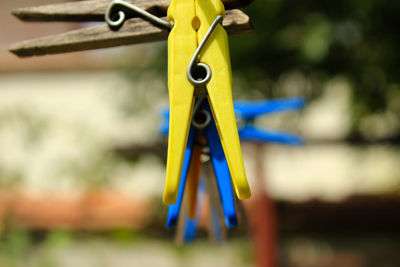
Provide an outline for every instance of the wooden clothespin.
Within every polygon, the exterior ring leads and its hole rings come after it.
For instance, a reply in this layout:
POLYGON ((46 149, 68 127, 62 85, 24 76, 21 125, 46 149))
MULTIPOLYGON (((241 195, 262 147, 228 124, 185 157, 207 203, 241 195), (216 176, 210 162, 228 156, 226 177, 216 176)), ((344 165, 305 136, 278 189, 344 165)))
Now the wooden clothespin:
MULTIPOLYGON (((118 7, 126 13, 126 20, 120 29, 112 31, 106 23, 99 25, 71 31, 55 35, 38 38, 13 44, 8 50, 20 57, 40 56, 50 54, 55 54, 111 47, 166 40, 169 33, 169 29, 161 28, 143 19, 136 13, 121 5, 115 5, 115 10, 111 10, 118 12, 118 7)), ((12 13, 22 21, 33 22, 54 22, 58 21, 67 22, 91 22, 95 21, 104 22, 106 13, 110 5, 114 1, 108 0, 90 0, 86 1, 78 1, 15 9, 12 13)), ((253 0, 223 0, 225 7, 228 9, 223 25, 229 34, 247 33, 252 31, 248 16, 236 8, 249 4, 253 0)), ((122 2, 126 2, 163 19, 164 20, 171 0, 127 0, 122 2)))

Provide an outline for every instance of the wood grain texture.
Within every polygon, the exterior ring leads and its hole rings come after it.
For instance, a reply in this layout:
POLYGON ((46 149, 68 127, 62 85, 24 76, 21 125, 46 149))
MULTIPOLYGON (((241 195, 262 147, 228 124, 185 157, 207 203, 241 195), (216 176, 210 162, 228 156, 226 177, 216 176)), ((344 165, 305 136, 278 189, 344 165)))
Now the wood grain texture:
MULTIPOLYGON (((107 24, 85 28, 56 35, 43 37, 37 39, 20 42, 13 45, 9 48, 9 51, 20 57, 41 56, 41 55, 54 54, 104 48, 165 40, 167 39, 169 32, 159 28, 140 18, 134 18, 126 21, 122 27, 117 31, 111 31, 107 24)), ((227 11, 223 25, 229 34, 247 33, 252 31, 248 16, 240 10, 235 9, 227 11)))
MULTIPOLYGON (((88 21, 104 21, 104 15, 108 6, 111 1, 109 0, 90 0, 86 1, 82 1, 61 3, 41 6, 20 8, 12 11, 12 14, 24 21, 73 21, 77 22, 88 21)), ((126 0, 126 1, 152 13, 158 16, 166 16, 166 12, 171 0, 126 0)), ((222 0, 226 9, 232 9, 242 7, 249 4, 254 0, 222 0)))

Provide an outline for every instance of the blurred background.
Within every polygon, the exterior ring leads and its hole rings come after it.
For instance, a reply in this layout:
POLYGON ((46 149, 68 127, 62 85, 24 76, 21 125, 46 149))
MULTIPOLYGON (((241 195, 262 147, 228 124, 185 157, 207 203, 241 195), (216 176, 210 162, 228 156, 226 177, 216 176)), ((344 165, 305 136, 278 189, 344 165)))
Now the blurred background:
POLYGON ((293 147, 271 144, 255 148, 254 144, 243 144, 246 169, 255 197, 240 204, 241 226, 227 232, 227 240, 220 245, 212 242, 207 229, 207 207, 201 214, 198 235, 194 243, 182 247, 174 242, 174 230, 165 229, 167 209, 161 202, 165 172, 166 140, 158 135, 162 109, 168 106, 166 79, 167 54, 165 42, 34 58, 20 59, 8 52, 7 47, 15 42, 58 33, 91 25, 75 23, 24 23, 11 16, 10 10, 20 7, 61 2, 54 0, 2 0, 0 4, 0 266, 8 267, 25 266, 45 267, 72 266, 183 266, 392 267, 400 267, 400 86, 399 21, 400 1, 346 0, 328 1, 306 0, 256 0, 244 10, 250 17, 255 30, 251 34, 230 36, 230 43, 235 100, 273 99, 304 95, 308 104, 303 110, 262 117, 256 123, 269 129, 286 131, 302 135, 306 141, 305 146, 293 147))

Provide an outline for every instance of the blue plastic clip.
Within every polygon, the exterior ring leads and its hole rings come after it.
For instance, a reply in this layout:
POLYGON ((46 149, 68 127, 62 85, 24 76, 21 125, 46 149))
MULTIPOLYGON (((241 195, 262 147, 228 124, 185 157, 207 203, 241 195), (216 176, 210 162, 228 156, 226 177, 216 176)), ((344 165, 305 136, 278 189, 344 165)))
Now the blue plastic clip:
MULTIPOLYGON (((205 187, 204 183, 204 177, 202 177, 200 181, 198 198, 197 207, 196 218, 192 220, 186 214, 185 217, 184 228, 183 241, 186 243, 190 243, 194 240, 196 233, 199 220, 199 213, 200 207, 203 203, 202 199, 204 196, 205 187)), ((218 207, 212 206, 210 208, 212 225, 215 241, 218 243, 222 243, 224 240, 224 236, 223 231, 220 224, 220 215, 218 207)))
MULTIPOLYGON (((264 115, 303 108, 305 104, 304 98, 300 97, 283 99, 263 101, 239 101, 234 103, 237 120, 242 122, 238 128, 239 134, 241 141, 257 142, 266 143, 275 142, 288 145, 299 145, 303 144, 303 140, 300 136, 288 133, 267 130, 254 126, 254 120, 258 117, 264 115)), ((237 226, 238 222, 237 217, 234 197, 232 193, 232 187, 229 170, 214 120, 211 115, 211 120, 205 131, 205 135, 210 151, 210 155, 213 166, 220 195, 222 207, 225 219, 225 223, 228 228, 237 226)), ((183 198, 192 151, 195 137, 198 133, 192 125, 189 134, 185 157, 183 165, 179 190, 177 201, 174 205, 170 205, 168 215, 166 226, 171 228, 176 226, 183 198)), ((185 215, 185 224, 184 241, 189 242, 193 240, 196 231, 198 218, 191 220, 185 215)), ((161 134, 168 135, 169 115, 168 109, 162 113, 164 120, 160 130, 161 134)), ((214 223, 214 228, 220 232, 217 218, 213 218, 217 215, 216 210, 212 210, 212 214, 214 223)), ((207 100, 203 102, 199 108, 205 110, 212 114, 207 100)))
POLYGON ((238 101, 234 103, 237 120, 243 120, 242 126, 238 126, 239 136, 242 141, 258 142, 267 143, 275 142, 288 145, 299 145, 303 144, 303 139, 299 136, 289 133, 272 131, 258 128, 259 127, 254 126, 254 120, 261 115, 267 115, 273 113, 277 113, 285 111, 301 109, 305 104, 304 98, 300 97, 293 98, 262 101, 238 101))
MULTIPOLYGON (((218 133, 215 123, 211 115, 209 124, 205 129, 205 135, 210 151, 210 156, 213 166, 221 199, 222 207, 224 214, 226 226, 229 228, 237 226, 238 222, 236 214, 235 202, 229 169, 218 134, 218 133)), ((196 129, 192 124, 189 134, 182 171, 178 195, 176 203, 169 206, 168 215, 166 225, 167 228, 171 228, 176 226, 182 203, 188 171, 192 154, 192 151, 196 134, 199 134, 196 129)), ((199 108, 211 113, 208 101, 203 101, 199 108)), ((161 128, 161 133, 166 133, 169 128, 164 126, 168 124, 168 120, 161 128)), ((167 118, 168 113, 164 112, 164 118, 167 118)))
POLYGON ((204 191, 204 181, 202 177, 200 180, 198 191, 199 191, 197 197, 196 217, 194 219, 190 219, 185 213, 184 231, 183 236, 183 241, 186 243, 192 243, 195 238, 196 231, 198 223, 199 217, 199 213, 203 195, 204 191))
POLYGON ((182 202, 183 201, 184 191, 186 183, 189 168, 195 136, 195 131, 192 127, 189 132, 189 133, 186 150, 185 152, 185 156, 183 164, 181 177, 178 196, 175 204, 171 205, 169 205, 169 209, 168 214, 166 225, 167 228, 172 228, 176 226, 178 220, 182 202))

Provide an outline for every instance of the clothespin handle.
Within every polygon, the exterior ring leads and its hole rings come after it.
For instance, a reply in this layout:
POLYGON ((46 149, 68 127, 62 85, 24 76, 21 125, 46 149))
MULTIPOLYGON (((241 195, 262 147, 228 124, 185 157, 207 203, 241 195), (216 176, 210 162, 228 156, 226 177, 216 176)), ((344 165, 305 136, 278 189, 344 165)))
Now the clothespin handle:
POLYGON ((300 109, 305 106, 305 99, 302 97, 293 97, 295 98, 276 99, 272 100, 252 101, 236 101, 234 105, 238 116, 245 120, 250 120, 256 117, 267 114, 280 112, 300 109))

